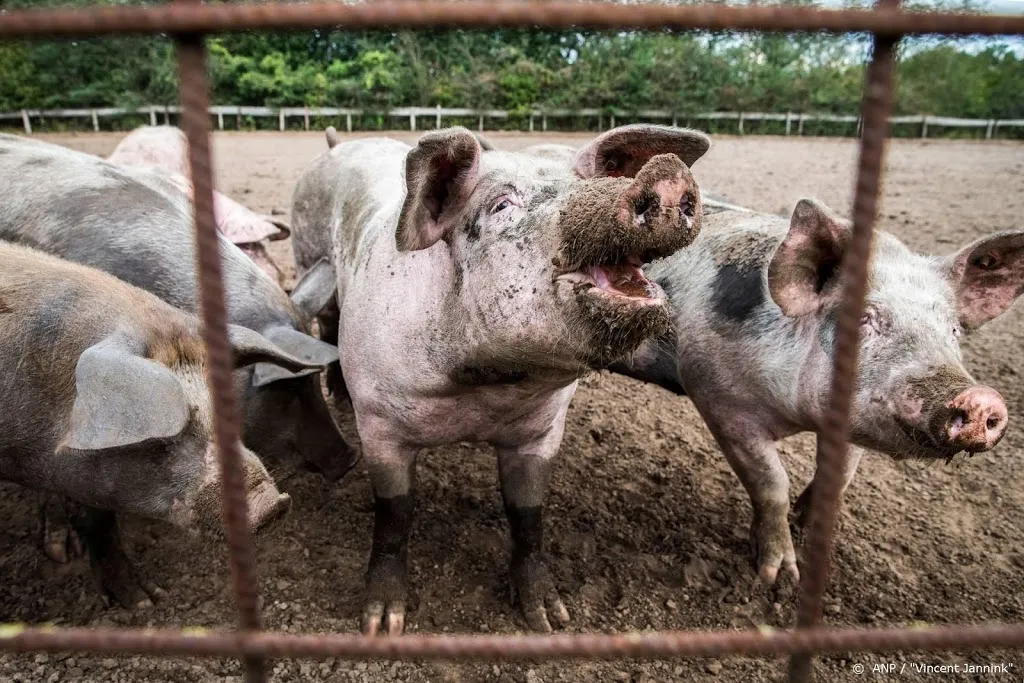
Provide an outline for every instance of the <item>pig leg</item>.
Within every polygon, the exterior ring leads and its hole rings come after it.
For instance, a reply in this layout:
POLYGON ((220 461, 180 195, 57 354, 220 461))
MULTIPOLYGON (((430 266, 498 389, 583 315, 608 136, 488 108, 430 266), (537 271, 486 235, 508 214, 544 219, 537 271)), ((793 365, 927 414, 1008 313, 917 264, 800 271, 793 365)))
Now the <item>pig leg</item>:
POLYGON ((780 568, 791 575, 794 580, 799 579, 794 546, 788 523, 789 501, 789 480, 778 454, 773 437, 751 424, 735 424, 725 428, 715 420, 707 420, 709 426, 730 464, 749 494, 753 508, 753 519, 751 529, 751 543, 758 566, 758 573, 762 581, 770 585, 776 581, 780 568))
POLYGON ((363 633, 370 636, 376 635, 385 624, 389 635, 399 635, 403 632, 407 592, 407 566, 408 542, 414 514, 415 484, 415 462, 418 449, 404 445, 375 443, 371 440, 364 440, 364 454, 374 495, 374 525, 372 550, 366 575, 367 593, 362 622, 363 633))
POLYGON ((155 586, 141 581, 123 549, 117 527, 115 513, 67 502, 68 519, 81 538, 88 552, 93 573, 105 601, 112 596, 123 608, 146 607, 163 595, 163 591, 155 586))
POLYGON ((53 493, 44 492, 39 494, 40 498, 39 509, 41 522, 42 540, 43 551, 50 560, 59 564, 67 564, 73 560, 83 556, 84 552, 80 538, 71 525, 65 507, 66 503, 62 497, 53 493))
POLYGON ((544 561, 542 545, 542 520, 543 504, 550 476, 552 458, 557 451, 560 438, 553 443, 542 443, 540 449, 498 448, 499 479, 505 510, 510 524, 513 546, 510 564, 510 575, 513 600, 517 598, 527 623, 532 630, 546 633, 552 631, 552 619, 563 625, 569 623, 569 615, 557 591, 544 561))
MULTIPOLYGON (((805 528, 809 521, 811 499, 813 479, 805 488, 798 498, 794 505, 794 525, 799 528, 805 528)), ((855 476, 862 454, 861 449, 851 445, 848 450, 848 455, 844 469, 840 492, 840 496, 843 495, 855 476)), ((819 466, 822 461, 820 452, 821 442, 821 437, 819 434, 817 438, 818 447, 817 462, 819 466)))

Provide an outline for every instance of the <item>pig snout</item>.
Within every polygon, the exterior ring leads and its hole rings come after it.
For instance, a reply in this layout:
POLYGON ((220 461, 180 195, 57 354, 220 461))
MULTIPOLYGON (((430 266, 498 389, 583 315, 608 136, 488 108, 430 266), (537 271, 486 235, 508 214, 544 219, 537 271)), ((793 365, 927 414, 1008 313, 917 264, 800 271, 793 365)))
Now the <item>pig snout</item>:
MULTIPOLYGON (((195 491, 183 501, 174 500, 170 521, 183 528, 211 538, 220 538, 224 531, 222 514, 224 490, 215 448, 211 443, 206 452, 203 480, 195 491)), ((273 522, 283 517, 291 508, 291 497, 279 491, 274 481, 256 455, 239 444, 242 455, 242 462, 248 512, 247 527, 252 534, 266 530, 273 522)))
POLYGON ((621 225, 633 225, 655 232, 669 234, 681 231, 689 232, 696 207, 695 185, 683 162, 674 154, 664 154, 653 157, 641 170, 620 198, 619 221, 621 225))
POLYGON ((1000 394, 987 386, 973 386, 961 392, 946 405, 946 414, 941 437, 949 446, 971 452, 981 452, 991 449, 1001 440, 1008 422, 1008 410, 1000 394))
POLYGON ((280 493, 272 483, 268 483, 249 493, 247 497, 249 510, 249 529, 252 534, 256 534, 264 530, 286 515, 291 506, 291 499, 289 495, 280 493))
POLYGON ((640 289, 646 285, 637 272, 641 265, 670 255, 692 243, 701 228, 702 210, 699 189, 686 165, 675 154, 662 154, 651 158, 633 178, 617 177, 601 177, 584 180, 570 193, 560 213, 562 245, 555 263, 560 268, 559 275, 596 266, 613 265, 615 270, 606 276, 613 282, 629 277, 640 289))

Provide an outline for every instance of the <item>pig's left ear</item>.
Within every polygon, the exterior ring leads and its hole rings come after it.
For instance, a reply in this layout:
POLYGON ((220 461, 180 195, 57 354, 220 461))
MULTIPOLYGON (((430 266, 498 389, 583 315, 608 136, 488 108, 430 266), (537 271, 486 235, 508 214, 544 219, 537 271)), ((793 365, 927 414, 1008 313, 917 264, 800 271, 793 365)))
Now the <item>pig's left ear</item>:
POLYGON ((289 237, 291 233, 290 224, 278 217, 261 214, 258 218, 276 227, 279 232, 266 238, 270 241, 277 241, 285 239, 289 237))
POLYGON ((967 330, 975 329, 1004 312, 1024 291, 1024 231, 1001 232, 978 240, 945 259, 942 264, 956 292, 958 313, 961 325, 967 330))
POLYGON ((267 336, 238 325, 228 324, 229 339, 235 355, 235 368, 256 364, 271 364, 294 374, 307 374, 320 371, 336 356, 336 350, 328 345, 334 352, 328 355, 321 353, 298 353, 286 347, 295 345, 289 343, 288 335, 282 334, 277 341, 273 338, 277 332, 292 332, 303 337, 309 336, 289 328, 274 328, 267 332, 267 336))
POLYGON ((290 298, 293 303, 305 317, 307 321, 318 315, 336 296, 337 288, 335 269, 326 257, 323 257, 299 279, 291 293, 290 298))
POLYGON ((706 153, 710 146, 710 137, 700 132, 688 129, 656 125, 634 124, 615 128, 597 137, 577 153, 575 171, 580 178, 589 178, 601 176, 634 177, 650 158, 660 154, 673 153, 680 157, 686 165, 690 166, 706 153))
POLYGON ((446 236, 457 223, 467 205, 478 177, 481 148, 475 136, 465 128, 457 127, 429 133, 420 138, 416 147, 409 152, 406 159, 406 174, 407 194, 401 210, 396 236, 398 251, 410 251, 428 248, 446 236))
MULTIPOLYGON (((260 335, 250 330, 245 331, 268 342, 278 355, 262 358, 253 357, 251 362, 256 362, 251 383, 258 388, 277 381, 297 378, 317 373, 329 365, 338 362, 338 348, 297 330, 287 327, 274 327, 266 330, 260 335)), ((236 358, 236 366, 240 364, 236 358)))

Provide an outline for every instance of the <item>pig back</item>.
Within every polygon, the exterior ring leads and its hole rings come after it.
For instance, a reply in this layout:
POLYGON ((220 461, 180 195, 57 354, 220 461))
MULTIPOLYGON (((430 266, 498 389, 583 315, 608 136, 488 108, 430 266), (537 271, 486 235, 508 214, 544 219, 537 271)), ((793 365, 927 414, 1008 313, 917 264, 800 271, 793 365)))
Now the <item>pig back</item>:
POLYGON ((299 179, 293 195, 293 242, 299 271, 309 268, 322 256, 333 260, 340 275, 353 267, 360 251, 369 246, 367 242, 389 231, 393 246, 397 217, 406 193, 405 178, 405 159, 411 147, 404 143, 384 138, 368 138, 342 143, 318 157, 299 179))
POLYGON ((778 308, 770 303, 766 279, 766 272, 772 256, 786 235, 787 223, 783 218, 740 210, 727 210, 706 215, 702 230, 692 245, 650 265, 647 269, 651 277, 663 287, 671 302, 677 331, 681 338, 689 336, 697 329, 709 326, 716 330, 716 335, 729 332, 731 336, 749 325, 765 325, 783 317, 778 308))
MULTIPOLYGON (((121 168, 96 157, 54 145, 5 135, 0 136, 0 181, 9 193, 0 210, 0 239, 29 246, 104 271, 152 293, 173 306, 193 313, 199 309, 190 199, 166 174, 148 169, 121 168)), ((235 246, 218 234, 230 321, 259 331, 275 326, 300 327, 301 320, 283 291, 235 246)))

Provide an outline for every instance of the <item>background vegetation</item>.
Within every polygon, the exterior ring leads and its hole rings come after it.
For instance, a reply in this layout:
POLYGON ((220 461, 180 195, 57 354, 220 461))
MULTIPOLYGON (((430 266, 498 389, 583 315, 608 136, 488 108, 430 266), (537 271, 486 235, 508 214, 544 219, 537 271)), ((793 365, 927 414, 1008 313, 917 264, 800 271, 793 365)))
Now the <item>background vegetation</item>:
MULTIPOLYGON (((858 111, 863 69, 869 46, 865 36, 707 34, 703 33, 498 30, 492 31, 362 32, 321 31, 224 35, 210 39, 214 104, 362 107, 376 112, 395 106, 446 106, 507 109, 523 112, 535 107, 598 107, 607 110, 669 109, 682 114, 704 111, 827 112, 849 114, 858 111)), ((1 42, 0 52, 0 109, 123 106, 177 103, 177 87, 173 47, 166 38, 119 38, 70 42, 1 42)), ((899 68, 898 113, 983 118, 1024 118, 1024 61, 1014 44, 942 41, 905 43, 899 68)), ((94 1, 7 0, 7 8, 98 3, 94 1)))

